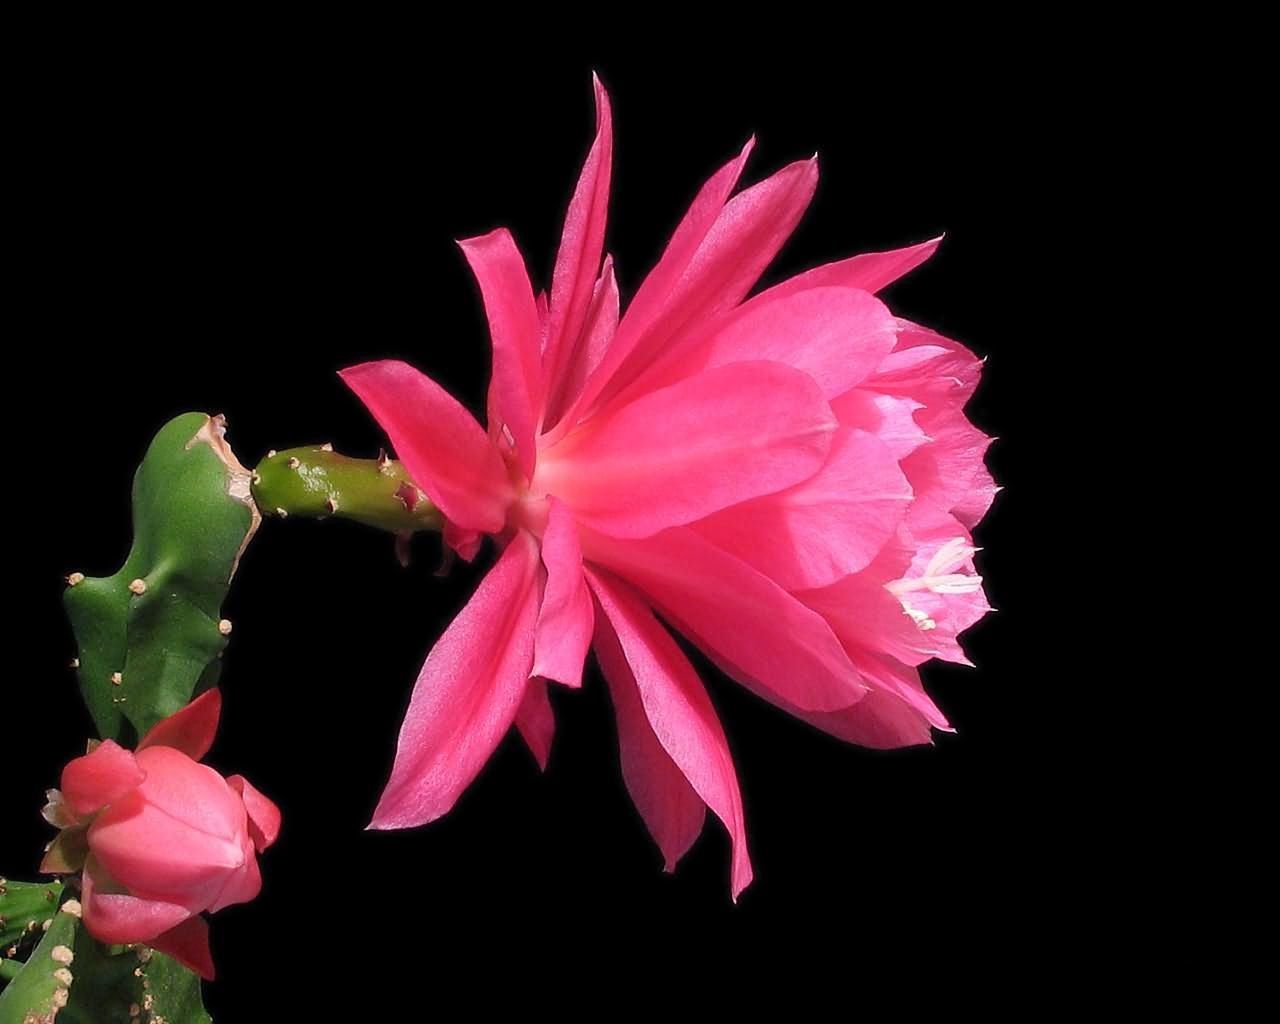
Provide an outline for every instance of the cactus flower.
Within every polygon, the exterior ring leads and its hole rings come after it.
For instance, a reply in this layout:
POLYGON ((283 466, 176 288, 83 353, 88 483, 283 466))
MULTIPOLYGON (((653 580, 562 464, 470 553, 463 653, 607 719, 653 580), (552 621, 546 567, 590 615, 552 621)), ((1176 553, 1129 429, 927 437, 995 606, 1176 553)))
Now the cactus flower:
POLYGON ((61 790, 51 790, 44 816, 62 830, 47 853, 41 870, 54 873, 82 870, 83 922, 94 938, 107 943, 143 943, 170 955, 207 979, 214 976, 207 925, 199 914, 253 899, 262 887, 256 854, 274 843, 282 820, 278 808, 239 775, 226 778, 199 762, 214 741, 220 710, 220 692, 214 688, 152 728, 131 753, 110 739, 94 745, 89 753, 70 762, 62 772, 61 790))
POLYGON ((588 650, 594 649, 615 706, 623 780, 671 870, 698 835, 709 807, 732 838, 731 892, 735 897, 752 879, 739 789, 728 745, 707 692, 668 629, 677 630, 758 696, 846 740, 879 748, 928 743, 948 722, 921 686, 918 667, 932 657, 964 661, 956 636, 987 611, 970 533, 996 492, 983 460, 988 440, 962 412, 982 365, 964 346, 892 314, 875 293, 931 256, 937 241, 830 263, 748 296, 807 208, 818 179, 817 159, 801 160, 734 194, 753 142, 706 182, 622 315, 612 261, 603 251, 613 141, 609 99, 596 81, 597 131, 567 213, 549 292, 535 294, 516 244, 504 228, 460 243, 484 299, 494 355, 485 427, 431 379, 402 361, 374 361, 341 373, 385 431, 408 472, 445 516, 445 539, 465 558, 490 536, 502 552, 474 595, 425 660, 404 719, 393 769, 370 826, 395 829, 428 822, 448 812, 514 723, 544 768, 554 728, 546 680, 578 688, 588 650))

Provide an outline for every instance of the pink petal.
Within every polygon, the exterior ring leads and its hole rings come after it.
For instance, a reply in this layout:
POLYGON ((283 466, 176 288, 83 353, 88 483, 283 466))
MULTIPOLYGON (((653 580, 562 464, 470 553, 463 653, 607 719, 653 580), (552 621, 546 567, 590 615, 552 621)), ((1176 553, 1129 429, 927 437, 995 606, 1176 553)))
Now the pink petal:
POLYGON ((810 478, 782 492, 748 501, 706 518, 692 526, 702 536, 759 570, 787 590, 821 587, 867 566, 895 533, 906 512, 913 493, 895 458, 878 438, 861 431, 844 428, 838 430, 825 466, 810 478))
POLYGON ((397 360, 381 360, 341 370, 340 376, 362 401, 387 434, 395 450, 413 478, 456 527, 490 533, 502 529, 512 489, 502 459, 478 423, 452 396, 411 366, 397 360))
POLYGON ((860 388, 855 388, 831 401, 832 409, 841 425, 858 429, 873 434, 885 444, 895 459, 900 460, 930 440, 914 419, 914 412, 923 406, 914 400, 860 388))
MULTIPOLYGON (((596 573, 590 574, 591 585, 626 661, 621 664, 612 645, 603 645, 607 653, 602 661, 618 713, 620 736, 626 720, 629 737, 641 730, 628 692, 633 686, 652 734, 701 800, 721 819, 733 840, 732 887, 733 899, 751 882, 752 870, 748 855, 741 797, 727 741, 707 693, 677 644, 630 588, 596 573)), ((660 770, 657 778, 645 771, 656 759, 650 756, 636 759, 630 775, 639 777, 637 786, 628 780, 629 789, 640 788, 650 801, 669 773, 660 770)), ((673 816, 676 824, 666 844, 655 829, 660 847, 670 847, 676 856, 668 856, 668 869, 672 868, 688 831, 680 816, 673 816)), ((661 814, 654 817, 663 827, 671 819, 661 814)))
POLYGON ((140 751, 152 745, 166 746, 180 751, 195 761, 201 760, 212 746, 217 730, 222 704, 220 690, 216 687, 207 691, 178 711, 159 722, 148 731, 136 747, 140 751))
POLYGON ((230 874, 219 894, 215 897, 207 908, 209 912, 214 913, 228 906, 249 902, 258 896, 262 887, 262 878, 251 841, 246 837, 243 845, 245 858, 241 869, 230 874))
POLYGON ((916 495, 915 508, 921 511, 927 509, 934 513, 946 513, 967 499, 975 487, 981 484, 980 474, 984 472, 985 453, 992 439, 971 424, 957 406, 938 405, 924 409, 916 413, 916 420, 932 441, 913 452, 900 463, 916 495))
POLYGON ((489 395, 490 436, 501 448, 512 447, 525 478, 532 475, 536 457, 535 438, 544 395, 541 364, 539 320, 534 296, 523 260, 509 232, 504 228, 459 243, 481 288, 489 324, 493 353, 493 364, 489 395))
POLYGON ((884 360, 873 376, 867 379, 865 386, 886 392, 916 398, 926 405, 933 406, 942 398, 957 406, 966 402, 976 389, 982 369, 982 361, 961 344, 917 324, 900 319, 897 347, 884 360))
POLYGON ((810 377, 780 364, 759 362, 721 366, 647 395, 620 410, 587 423, 557 445, 544 451, 535 487, 564 501, 579 521, 618 537, 645 537, 674 525, 687 523, 744 500, 783 489, 815 473, 825 462, 836 420, 810 377))
POLYGON ((236 839, 244 832, 245 812, 243 801, 220 774, 208 766, 195 762, 186 755, 172 748, 157 745, 138 752, 137 760, 148 776, 139 788, 140 795, 175 823, 221 838, 236 839))
POLYGON ((766 304, 808 289, 834 286, 860 289, 875 293, 930 259, 942 240, 940 236, 927 242, 891 251, 862 254, 818 267, 793 277, 753 297, 743 308, 766 304))
POLYGON ((995 496, 1000 491, 985 464, 978 468, 966 492, 952 508, 952 514, 965 526, 971 530, 980 522, 990 508, 995 496))
POLYGON ((596 623, 595 650, 609 689, 617 723, 621 770, 628 793, 663 855, 666 872, 672 872, 701 832, 706 812, 706 804, 662 744, 649 721, 634 675, 615 631, 603 615, 596 623))
POLYGON ((549 429, 558 424, 565 410, 577 399, 585 383, 605 356, 615 336, 619 320, 620 303, 612 256, 606 256, 600 277, 596 282, 581 334, 565 366, 552 383, 555 390, 548 402, 544 428, 549 429))
POLYGON ((245 859, 242 845, 234 839, 215 837, 172 821, 163 811, 146 803, 136 794, 116 803, 101 814, 88 831, 90 851, 107 872, 137 896, 182 906, 194 913, 208 908, 231 876, 242 869, 245 859))
POLYGON ((884 691, 873 689, 857 704, 837 712, 800 712, 798 716, 824 731, 845 741, 874 749, 894 749, 933 743, 930 723, 902 700, 884 691))
POLYGON ((584 661, 591 642, 594 614, 591 598, 583 575, 582 558, 577 526, 572 515, 559 500, 550 498, 547 528, 542 540, 541 555, 548 574, 537 621, 533 675, 553 679, 573 688, 581 685, 584 661))
POLYGON ((599 393, 631 351, 635 343, 663 312, 671 292, 686 271, 695 254, 722 211, 739 178, 755 142, 753 137, 746 144, 738 156, 723 167, 704 184, 673 234, 658 263, 642 283, 628 307, 626 316, 627 334, 617 338, 595 372, 591 375, 569 414, 561 420, 561 428, 571 427, 594 402, 599 393))
POLYGON ((938 648, 929 631, 921 628, 909 613, 903 602, 885 587, 906 569, 900 564, 901 554, 894 543, 886 546, 867 570, 847 576, 826 587, 797 593, 797 598, 824 617, 849 652, 869 652, 894 658, 908 666, 918 665, 937 654, 938 648))
POLYGON ((536 675, 528 680, 527 688, 516 714, 515 724, 542 771, 546 770, 555 729, 554 713, 550 702, 546 680, 536 675))
POLYGON ((775 691, 797 707, 813 710, 835 710, 857 702, 866 689, 829 624, 766 576, 687 529, 674 529, 642 541, 620 541, 597 534, 584 537, 584 553, 589 563, 604 565, 637 587, 680 631, 686 634, 736 678, 775 691))
POLYGON ((97 874, 92 861, 82 875, 82 895, 83 920, 90 933, 101 942, 110 943, 148 942, 191 916, 191 911, 180 905, 157 900, 143 899, 129 894, 105 892, 100 889, 97 874))
POLYGON ((148 943, 153 949, 171 957, 206 980, 215 980, 215 971, 209 944, 208 923, 201 917, 191 917, 183 923, 156 937, 148 943))
POLYGON ((522 532, 515 536, 468 603, 431 651, 419 676, 401 731, 391 778, 376 809, 370 827, 380 829, 410 827, 432 821, 446 813, 478 773, 512 723, 523 698, 532 662, 537 605, 537 547, 532 537, 522 532))
POLYGON ((632 319, 633 304, 624 316, 609 355, 598 373, 604 372, 615 358, 615 352, 626 356, 599 391, 599 405, 616 395, 649 366, 660 353, 677 342, 684 332, 695 330, 736 306, 753 286, 797 225, 815 191, 818 175, 816 159, 793 163, 731 199, 725 206, 658 310, 646 323, 632 319))
POLYGON ((228 785, 241 796, 247 813, 249 833, 258 852, 262 852, 273 844, 278 837, 282 821, 281 811, 276 804, 264 795, 241 775, 233 775, 226 779, 228 785))
POLYGON ((674 382, 709 367, 750 360, 768 360, 787 364, 812 376, 829 400, 846 392, 873 373, 897 342, 898 321, 881 302, 864 290, 829 287, 800 291, 766 304, 750 303, 729 314, 719 326, 665 351, 648 371, 642 372, 619 400, 674 382))
POLYGON ((112 740, 108 739, 99 744, 92 752, 74 759, 64 767, 61 777, 61 790, 64 798, 78 818, 84 817, 124 797, 142 783, 147 773, 138 764, 134 754, 124 749, 112 740))
POLYGON ((445 543, 460 557, 468 563, 474 560, 483 542, 484 535, 478 531, 464 529, 446 520, 442 532, 445 543))
POLYGON ((575 362, 580 343, 584 335, 603 248, 610 184, 613 142, 610 102, 598 78, 593 77, 597 110, 597 135, 586 160, 567 212, 553 275, 547 348, 545 364, 549 386, 548 423, 553 424, 567 401, 577 393, 570 394, 569 369, 575 362))

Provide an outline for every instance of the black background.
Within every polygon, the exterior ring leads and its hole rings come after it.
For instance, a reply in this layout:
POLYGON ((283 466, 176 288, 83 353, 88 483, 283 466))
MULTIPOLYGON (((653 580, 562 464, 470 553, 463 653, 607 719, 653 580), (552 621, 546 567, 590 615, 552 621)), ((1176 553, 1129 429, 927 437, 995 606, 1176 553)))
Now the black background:
POLYGON ((112 572, 127 549, 129 476, 152 433, 170 416, 191 408, 228 414, 232 445, 248 465, 269 449, 330 440, 348 454, 375 454, 380 432, 333 371, 371 357, 405 357, 479 411, 488 373, 487 335, 477 294, 453 241, 506 224, 516 233, 536 281, 548 281, 563 211, 593 132, 590 69, 598 69, 614 101, 616 150, 609 236, 626 301, 700 183, 757 133, 747 182, 818 150, 822 175, 816 200, 765 283, 832 259, 948 235, 936 258, 885 293, 893 309, 953 336, 990 359, 970 417, 998 440, 988 462, 1005 491, 977 533, 994 613, 966 636, 975 669, 931 664, 925 682, 958 729, 931 748, 879 754, 846 746, 762 704, 701 662, 739 766, 756 877, 736 907, 728 897, 728 842, 714 818, 674 876, 668 876, 620 781, 610 705, 594 670, 582 693, 553 692, 559 728, 545 777, 513 735, 446 820, 403 834, 363 831, 389 768, 399 721, 423 655, 466 599, 492 555, 437 580, 438 545, 419 538, 410 570, 397 566, 389 538, 347 523, 267 522, 242 563, 226 612, 237 624, 224 669, 225 716, 211 763, 249 778, 284 809, 282 840, 264 856, 264 894, 213 919, 219 975, 206 997, 219 1020, 264 1020, 314 1005, 341 1019, 401 1019, 389 1006, 428 1007, 439 992, 556 1004, 559 975, 616 979, 615 995, 663 988, 677 971, 698 973, 713 996, 721 983, 878 991, 911 1004, 924 997, 875 965, 967 961, 977 978, 1019 975, 1051 936, 1079 867, 1067 853, 1077 810, 1066 778, 1076 753, 1050 725, 1072 670, 1043 651, 1045 572, 1071 557, 1036 505, 1055 316, 1044 295, 1055 237, 1072 215, 1059 198, 1075 158, 1071 107, 1030 65, 942 50, 910 61, 655 58, 463 63, 332 53, 307 59, 111 62, 54 66, 27 106, 29 143, 21 146, 21 304, 33 314, 13 336, 9 414, 24 440, 9 477, 42 482, 20 507, 10 628, 41 639, 10 648, 2 871, 31 877, 48 831, 37 815, 42 795, 91 730, 66 663, 74 650, 58 604, 65 572, 112 572), (804 966, 753 970, 747 961, 780 948, 804 966))

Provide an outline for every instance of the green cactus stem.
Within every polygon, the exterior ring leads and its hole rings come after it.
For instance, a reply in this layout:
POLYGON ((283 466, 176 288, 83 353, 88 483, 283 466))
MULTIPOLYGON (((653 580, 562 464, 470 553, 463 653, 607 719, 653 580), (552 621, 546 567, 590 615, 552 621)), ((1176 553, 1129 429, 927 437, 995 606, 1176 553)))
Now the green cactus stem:
POLYGON ((74 952, 79 924, 80 904, 69 900, 58 912, 53 913, 39 943, 24 964, 14 973, 0 993, 0 1024, 53 1024, 68 1002, 74 978, 74 952))
POLYGON ((183 707, 195 694, 215 684, 230 623, 220 617, 220 608, 242 553, 261 520, 250 493, 250 474, 236 459, 225 439, 225 418, 189 412, 169 421, 154 438, 135 476, 132 493, 134 541, 121 570, 106 578, 86 578, 81 572, 70 575, 64 604, 79 646, 77 665, 82 693, 101 735, 129 744, 161 719, 183 707))
POLYGON ((423 491, 410 479, 403 464, 382 454, 376 459, 357 459, 334 452, 330 444, 269 452, 253 471, 252 496, 266 515, 348 519, 400 535, 423 531, 441 531, 443 524, 442 516, 423 491))
POLYGON ((23 939, 39 929, 55 913, 63 888, 61 882, 45 883, 20 882, 0 878, 0 957, 14 958, 23 939))

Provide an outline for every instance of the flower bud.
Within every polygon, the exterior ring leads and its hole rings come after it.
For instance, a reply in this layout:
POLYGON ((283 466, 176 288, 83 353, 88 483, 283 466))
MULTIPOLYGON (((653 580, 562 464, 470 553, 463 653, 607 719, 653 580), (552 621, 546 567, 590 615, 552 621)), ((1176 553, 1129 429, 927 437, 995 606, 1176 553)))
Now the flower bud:
POLYGON ((131 753, 108 739, 68 764, 62 774, 61 791, 53 790, 44 816, 54 824, 68 822, 47 852, 42 871, 61 873, 82 870, 84 923, 92 936, 106 943, 143 943, 170 955, 207 978, 214 976, 206 925, 199 914, 253 899, 262 887, 256 854, 274 842, 280 826, 280 810, 239 775, 226 778, 199 762, 212 744, 220 711, 220 694, 215 688, 154 727, 131 753))

